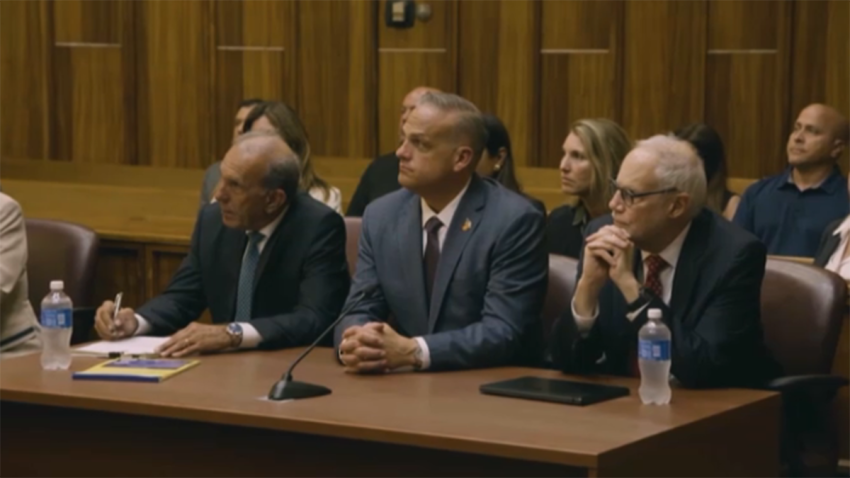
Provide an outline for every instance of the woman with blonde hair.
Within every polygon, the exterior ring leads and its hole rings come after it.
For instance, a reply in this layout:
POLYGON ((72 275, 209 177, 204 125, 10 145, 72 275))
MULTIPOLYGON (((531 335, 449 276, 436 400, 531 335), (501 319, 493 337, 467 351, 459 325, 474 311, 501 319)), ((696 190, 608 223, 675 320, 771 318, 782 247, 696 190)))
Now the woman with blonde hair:
POLYGON ((341 195, 340 191, 323 180, 314 170, 311 161, 309 139, 305 128, 295 111, 283 102, 264 102, 254 106, 244 123, 243 132, 251 131, 270 132, 277 133, 298 156, 301 162, 301 176, 299 188, 307 192, 315 199, 325 204, 341 214, 341 195))
POLYGON ((622 161, 632 147, 632 143, 627 134, 618 124, 608 119, 582 119, 572 124, 570 131, 563 144, 564 155, 560 164, 561 188, 564 193, 575 197, 578 201, 573 205, 567 205, 556 208, 550 213, 546 233, 549 252, 576 258, 580 255, 585 227, 593 219, 609 212, 608 204, 613 194, 611 180, 617 176, 622 161))

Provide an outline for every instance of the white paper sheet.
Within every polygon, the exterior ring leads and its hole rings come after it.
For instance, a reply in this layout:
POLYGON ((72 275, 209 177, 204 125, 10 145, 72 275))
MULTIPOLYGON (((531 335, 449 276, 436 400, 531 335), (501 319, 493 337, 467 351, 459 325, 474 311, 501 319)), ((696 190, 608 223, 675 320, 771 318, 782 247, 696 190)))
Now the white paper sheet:
POLYGON ((141 336, 115 341, 100 341, 84 346, 75 348, 72 353, 77 353, 99 355, 107 355, 111 353, 132 354, 146 355, 155 353, 156 348, 169 339, 169 337, 154 337, 141 336))

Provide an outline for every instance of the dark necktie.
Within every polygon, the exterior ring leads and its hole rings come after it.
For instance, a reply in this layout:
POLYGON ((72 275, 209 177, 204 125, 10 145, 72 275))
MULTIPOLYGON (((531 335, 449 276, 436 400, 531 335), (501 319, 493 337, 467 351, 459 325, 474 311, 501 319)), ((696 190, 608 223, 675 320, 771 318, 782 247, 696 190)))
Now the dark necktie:
POLYGON ((258 246, 264 237, 263 233, 256 232, 252 232, 249 236, 248 244, 243 259, 240 272, 238 284, 236 308, 234 321, 241 322, 250 321, 252 312, 252 303, 254 288, 254 280, 257 266, 260 254, 258 246))
POLYGON ((423 258, 426 277, 426 288, 428 301, 429 305, 436 275, 437 266, 440 258, 440 246, 438 232, 444 224, 435 216, 426 221, 425 228, 427 236, 424 258, 423 258))
MULTIPOLYGON (((666 261, 658 255, 653 254, 646 257, 644 263, 646 267, 646 271, 644 283, 644 287, 653 293, 654 295, 663 300, 663 286, 660 277, 660 273, 669 265, 666 261)), ((632 376, 639 377, 640 375, 637 354, 637 348, 634 342, 630 351, 630 367, 632 376)))

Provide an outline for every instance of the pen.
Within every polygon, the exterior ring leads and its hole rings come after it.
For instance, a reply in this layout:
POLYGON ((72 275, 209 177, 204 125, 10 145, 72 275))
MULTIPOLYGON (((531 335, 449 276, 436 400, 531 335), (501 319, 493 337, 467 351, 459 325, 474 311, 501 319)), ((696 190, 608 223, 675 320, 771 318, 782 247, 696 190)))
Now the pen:
POLYGON ((116 332, 116 327, 120 327, 120 323, 118 321, 118 316, 120 309, 123 296, 123 292, 119 292, 115 298, 114 304, 113 319, 113 323, 111 328, 111 332, 114 333, 116 332))

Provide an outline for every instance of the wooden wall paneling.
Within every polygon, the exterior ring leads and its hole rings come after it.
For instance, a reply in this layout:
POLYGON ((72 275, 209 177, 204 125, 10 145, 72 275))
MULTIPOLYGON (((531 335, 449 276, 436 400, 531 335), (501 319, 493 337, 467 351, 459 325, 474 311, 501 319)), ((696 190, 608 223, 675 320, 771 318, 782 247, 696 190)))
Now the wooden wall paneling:
MULTIPOLYGON (((162 293, 167 287, 176 271, 178 270, 189 251, 189 246, 185 246, 158 244, 147 244, 145 248, 146 272, 146 291, 148 300, 153 298, 162 293)), ((211 323, 211 316, 207 309, 198 320, 203 323, 211 323)))
POLYGON ((82 162, 134 164, 136 155, 135 138, 135 70, 133 36, 133 10, 131 2, 72 0, 52 2, 51 24, 54 31, 53 60, 55 103, 50 115, 54 125, 57 159, 82 162))
POLYGON ((123 303, 128 307, 137 308, 146 301, 145 280, 145 254, 143 245, 136 243, 102 240, 98 254, 95 281, 95 292, 94 296, 95 304, 98 305, 106 300, 113 300, 118 291, 124 293, 123 303))
POLYGON ((214 1, 215 30, 214 121, 215 159, 221 159, 231 144, 234 116, 240 101, 247 98, 256 98, 283 101, 297 109, 296 52, 297 31, 296 26, 297 2, 261 0, 238 2, 223 0, 214 1))
POLYGON ((51 157, 53 153, 50 147, 50 77, 49 73, 51 42, 46 24, 48 5, 43 1, 1 1, 0 6, 0 86, 0 105, 0 155, 5 158, 44 159, 51 157))
POLYGON ((706 122, 717 129, 724 140, 730 177, 758 178, 780 172, 786 164, 784 153, 788 120, 788 68, 790 57, 790 2, 753 2, 737 0, 720 2, 708 2, 708 43, 706 71, 706 122))
POLYGON ((604 117, 619 121, 621 84, 620 72, 623 8, 623 1, 600 2, 589 0, 580 0, 565 2, 542 2, 541 22, 539 130, 540 153, 534 166, 557 167, 562 156, 562 144, 567 135, 570 123, 583 118, 604 117))
MULTIPOLYGON (((375 72, 375 34, 378 3, 366 0, 333 0, 314 2, 299 2, 298 7, 298 100, 298 111, 309 133, 312 153, 318 155, 345 157, 372 157, 375 153, 375 115, 376 95, 375 72)), ((381 90, 381 96, 387 93, 381 90)))
POLYGON ((623 93, 624 102, 622 124, 634 140, 668 132, 681 125, 702 120, 703 114, 706 35, 706 1, 626 1, 625 12, 624 80, 623 93))
MULTIPOLYGON (((458 3, 453 0, 431 2, 432 17, 426 22, 417 19, 413 27, 404 29, 386 27, 385 21, 384 2, 379 2, 381 7, 378 13, 378 90, 380 94, 378 100, 378 135, 381 154, 395 150, 398 146, 398 133, 399 113, 403 97, 416 86, 432 86, 448 92, 457 92, 457 23, 458 3)), ((473 62, 476 52, 471 52, 473 62)))
POLYGON ((514 162, 519 166, 537 164, 537 112, 539 98, 537 92, 539 65, 539 42, 540 2, 501 0, 459 2, 458 25, 458 93, 476 104, 482 111, 495 114, 505 123, 511 137, 514 162))
POLYGON ((138 131, 138 164, 198 168, 210 163, 213 159, 211 91, 211 5, 209 1, 165 1, 146 0, 132 3, 134 9, 136 43, 138 131))

